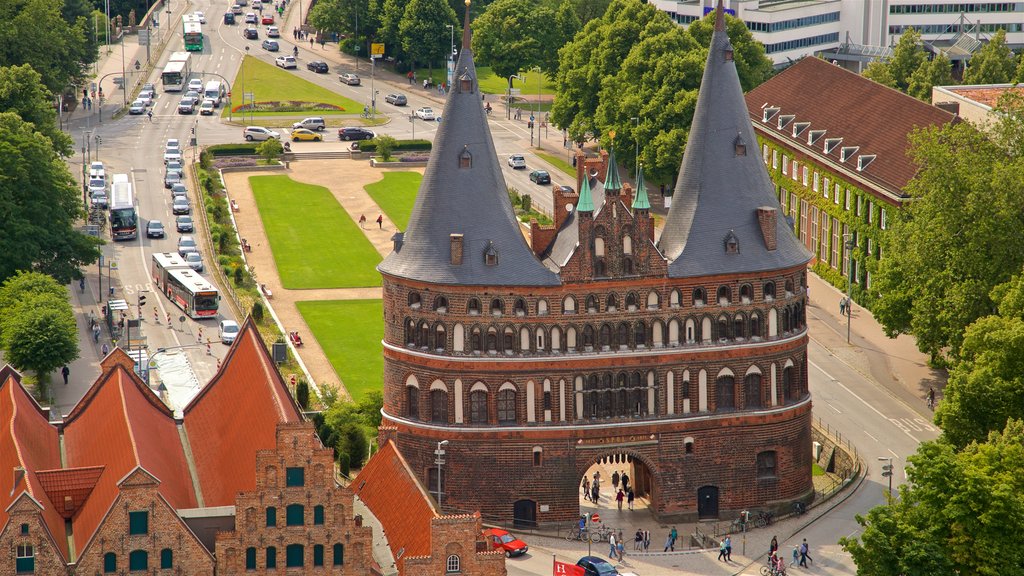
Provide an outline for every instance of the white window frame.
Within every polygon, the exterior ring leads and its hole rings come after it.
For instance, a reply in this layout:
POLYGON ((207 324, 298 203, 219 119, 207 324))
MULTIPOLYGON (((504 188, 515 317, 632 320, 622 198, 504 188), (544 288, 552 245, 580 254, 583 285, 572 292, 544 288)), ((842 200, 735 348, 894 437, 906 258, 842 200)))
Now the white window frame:
POLYGON ((788 175, 789 165, 789 159, 787 155, 783 155, 782 158, 782 174, 787 175, 788 175))
POLYGON ((461 573, 461 561, 459 556, 454 554, 448 556, 446 560, 446 573, 461 573))
MULTIPOLYGON (((820 176, 819 172, 815 170, 813 174, 813 191, 818 192, 820 185, 820 176)), ((828 191, 826 186, 825 194, 827 195, 828 191)))
POLYGON ((778 168, 779 154, 777 149, 772 149, 772 166, 773 170, 778 168))

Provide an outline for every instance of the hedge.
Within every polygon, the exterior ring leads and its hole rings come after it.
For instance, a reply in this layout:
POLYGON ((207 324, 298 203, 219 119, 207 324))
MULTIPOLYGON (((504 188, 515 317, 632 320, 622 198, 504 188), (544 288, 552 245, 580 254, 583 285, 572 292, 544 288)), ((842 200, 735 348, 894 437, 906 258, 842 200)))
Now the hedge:
MULTIPOLYGON (((432 150, 432 143, 427 140, 417 139, 415 140, 398 140, 398 144, 394 151, 432 150)), ((376 139, 369 140, 360 142, 359 148, 360 152, 372 152, 376 151, 376 139)))
POLYGON ((246 142, 244 143, 232 143, 215 145, 207 147, 206 150, 214 156, 258 155, 256 149, 260 142, 246 142))

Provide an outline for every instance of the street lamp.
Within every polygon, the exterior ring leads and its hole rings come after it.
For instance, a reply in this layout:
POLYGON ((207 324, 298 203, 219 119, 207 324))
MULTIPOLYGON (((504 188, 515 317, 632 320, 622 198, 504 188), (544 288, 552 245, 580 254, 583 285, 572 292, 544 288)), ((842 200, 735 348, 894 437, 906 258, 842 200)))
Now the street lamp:
POLYGON ((541 86, 543 73, 540 67, 534 67, 530 69, 532 71, 536 70, 538 74, 538 86, 537 101, 535 107, 535 113, 531 118, 531 147, 533 144, 533 134, 535 125, 537 129, 537 147, 540 148, 540 134, 539 127, 536 123, 539 117, 539 107, 541 95, 541 86))
POLYGON ((852 304, 852 299, 851 294, 853 279, 853 249, 855 245, 853 239, 853 233, 843 234, 844 244, 847 249, 847 259, 848 275, 847 292, 845 310, 847 317, 847 343, 849 344, 851 340, 852 304))
POLYGON ((893 458, 890 456, 885 457, 878 457, 878 461, 886 462, 888 463, 882 466, 882 476, 888 478, 888 500, 891 501, 892 497, 892 483, 893 467, 892 462, 893 458))
POLYGON ((416 118, 415 114, 411 114, 409 118, 411 123, 412 123, 412 139, 415 140, 415 122, 416 118))
POLYGON ((444 458, 445 450, 442 448, 450 442, 447 440, 442 440, 437 443, 437 448, 435 452, 437 468, 437 497, 439 513, 443 510, 442 505, 442 466, 444 463, 444 458))
POLYGON ((127 108, 127 95, 128 89, 126 76, 125 63, 125 58, 124 45, 125 35, 121 33, 122 68, 122 81, 121 88, 122 90, 124 107, 127 108))
POLYGON ((507 120, 511 119, 510 111, 511 99, 512 79, 514 78, 519 80, 523 83, 524 78, 518 74, 513 74, 508 77, 507 91, 508 93, 506 101, 507 116, 507 120))
POLYGON ((636 142, 635 162, 636 166, 636 173, 635 177, 634 182, 638 182, 639 180, 640 163, 639 162, 639 137, 638 133, 639 121, 640 117, 631 117, 630 120, 634 122, 635 127, 634 134, 634 138, 636 142))

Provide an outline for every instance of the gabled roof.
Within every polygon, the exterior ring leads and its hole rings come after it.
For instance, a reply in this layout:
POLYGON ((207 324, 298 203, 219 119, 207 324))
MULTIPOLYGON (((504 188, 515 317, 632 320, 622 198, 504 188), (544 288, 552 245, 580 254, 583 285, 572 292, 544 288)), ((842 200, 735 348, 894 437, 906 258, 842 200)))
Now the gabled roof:
POLYGON ((786 224, 785 218, 777 218, 776 250, 767 250, 757 217, 758 207, 771 206, 781 211, 774 193, 774 187, 762 162, 733 59, 733 49, 726 32, 722 2, 718 1, 715 26, 703 75, 693 120, 679 174, 673 200, 658 247, 669 260, 669 276, 675 278, 693 277, 717 274, 746 273, 800 266, 810 260, 810 255, 800 244, 786 224), (739 241, 739 250, 726 253, 725 239, 731 231, 739 241))
MULTIPOLYGON (((296 422, 302 419, 301 413, 269 355, 254 324, 247 318, 227 355, 220 370, 209 383, 184 409, 184 426, 201 489, 202 506, 233 506, 237 492, 255 490, 255 479, 256 451, 264 449, 273 449, 276 445, 276 424, 280 422, 296 422)), ((157 474, 163 482, 167 479, 157 474)))
POLYGON ((197 503, 186 459, 173 414, 137 376, 126 367, 117 354, 124 354, 119 348, 104 361, 105 372, 67 417, 63 435, 68 469, 103 465, 104 469, 91 493, 73 520, 75 546, 80 552, 98 527, 118 493, 118 482, 137 467, 144 467, 162 480, 159 491, 176 508, 195 508, 197 503))
MULTIPOLYGON (((8 365, 0 369, 0 423, 4 428, 0 436, 0 526, 8 521, 7 509, 23 493, 27 493, 40 505, 44 522, 57 542, 63 542, 65 533, 64 521, 54 508, 40 482, 36 472, 42 469, 61 467, 57 429, 48 422, 45 413, 21 384, 18 373, 8 365), (14 468, 22 468, 26 471, 15 487, 14 468)), ((62 555, 67 556, 66 547, 58 546, 62 555)))
POLYGON ((561 280, 537 259, 524 238, 509 198, 481 100, 472 50, 465 44, 462 49, 429 160, 407 229, 395 249, 377 268, 382 273, 404 278, 440 284, 499 286, 556 286, 561 280), (461 264, 451 264, 451 234, 462 234, 463 244, 461 264), (497 254, 497 264, 486 264, 484 254, 490 246, 497 254))
POLYGON ((542 254, 542 260, 547 267, 553 271, 558 272, 569 260, 580 244, 579 227, 580 212, 589 212, 591 217, 595 216, 605 205, 604 187, 597 178, 586 173, 582 179, 580 197, 576 208, 566 218, 551 244, 542 254), (581 211, 579 206, 585 203, 586 209, 581 211), (593 198, 597 199, 596 210, 593 198))
POLYGON ((827 138, 842 138, 842 146, 858 146, 861 154, 873 154, 878 157, 859 176, 892 194, 903 196, 902 190, 917 172, 918 167, 909 156, 909 136, 915 128, 948 124, 957 117, 953 114, 815 57, 806 57, 746 94, 748 117, 761 130, 800 149, 856 172, 856 156, 844 163, 840 162, 838 146, 826 156, 823 139, 810 147, 806 138, 793 138, 787 129, 780 130, 776 121, 763 122, 765 105, 780 108, 782 113, 794 115, 798 121, 810 122, 812 129, 827 130, 827 138))
POLYGON ((393 441, 389 440, 365 465, 351 485, 355 493, 366 505, 381 524, 398 568, 401 573, 405 557, 430 555, 431 549, 431 520, 437 517, 432 498, 428 495, 398 450, 393 441))
POLYGON ((55 503, 56 510, 64 519, 71 519, 84 504, 101 478, 105 467, 100 465, 80 468, 47 470, 37 471, 37 476, 41 485, 51 502, 55 503))

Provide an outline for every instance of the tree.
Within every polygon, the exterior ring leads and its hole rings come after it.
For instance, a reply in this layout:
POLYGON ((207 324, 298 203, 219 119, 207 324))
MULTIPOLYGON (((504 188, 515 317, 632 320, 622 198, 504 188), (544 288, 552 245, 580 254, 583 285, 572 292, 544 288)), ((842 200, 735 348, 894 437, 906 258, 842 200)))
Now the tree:
POLYGON ((931 102, 933 86, 947 86, 955 83, 952 76, 950 60, 943 54, 938 54, 930 61, 925 61, 912 75, 908 83, 907 94, 923 101, 931 102))
POLYGON ((1024 53, 1019 58, 1019 62, 1016 70, 1015 77, 1014 81, 1018 83, 1024 83, 1024 53))
POLYGON ((269 138, 256 146, 256 152, 264 158, 265 163, 269 164, 275 162, 278 157, 283 153, 283 147, 281 142, 276 138, 269 138))
POLYGON ((558 50, 563 46, 573 40, 575 36, 582 28, 582 23, 578 14, 573 0, 562 0, 558 7, 555 18, 557 37, 556 45, 558 49, 551 49, 547 52, 549 58, 542 66, 552 78, 557 75, 559 65, 558 50))
POLYGON ((62 156, 67 157, 73 153, 73 143, 69 135, 58 129, 52 94, 43 86, 41 76, 28 63, 20 66, 0 67, 0 110, 18 113, 21 119, 34 125, 37 130, 49 138, 55 151, 62 156))
POLYGON ((905 190, 913 199, 890 219, 891 227, 883 237, 883 255, 871 289, 876 296, 873 312, 890 337, 903 332, 915 335, 919 348, 930 355, 933 362, 957 358, 967 326, 995 309, 990 294, 994 287, 1005 282, 1024 265, 1024 188, 1022 150, 1006 143, 1021 142, 1024 134, 1018 114, 1002 115, 1003 120, 992 130, 983 133, 966 122, 920 130, 911 136, 911 154, 920 169, 905 190))
POLYGON ((459 23, 455 13, 444 0, 410 0, 406 7, 404 16, 398 26, 403 50, 409 57, 413 66, 417 63, 426 63, 432 73, 433 63, 445 60, 450 52, 450 35, 447 26, 451 25, 458 29, 459 23))
POLYGON ((397 59, 403 58, 402 38, 400 31, 400 25, 410 0, 375 0, 380 3, 373 10, 379 21, 378 36, 385 44, 386 50, 397 59))
POLYGON ((1010 82, 1015 78, 1016 59, 1014 54, 1006 44, 1006 30, 1000 29, 989 42, 980 48, 969 60, 964 75, 964 84, 1001 84, 1010 82))
POLYGON ((6 281, 0 291, 0 345, 6 352, 6 360, 20 368, 31 370, 42 380, 44 375, 78 358, 78 345, 77 328, 66 290, 51 277, 35 272, 22 272, 6 281))
POLYGON ((6 279, 0 289, 0 318, 6 317, 13 314, 13 309, 22 302, 38 296, 51 296, 59 300, 67 300, 67 290, 50 276, 36 272, 20 271, 6 279))
POLYGON ((557 28, 550 26, 556 15, 551 9, 539 6, 536 0, 497 0, 478 18, 473 22, 473 51, 479 62, 490 67, 497 76, 506 78, 520 71, 544 64, 557 59, 557 28))
POLYGON ((64 162, 54 151, 52 141, 12 112, 0 113, 0 175, 0 210, 4 224, 0 233, 0 280, 5 280, 20 270, 38 271, 52 276, 63 285, 80 276, 80 269, 98 259, 100 240, 80 233, 73 227, 82 213, 82 203, 78 187, 64 162))
POLYGON ((897 82, 890 69, 886 63, 879 60, 875 60, 870 62, 861 75, 875 82, 891 88, 898 89, 897 82))
POLYGON ((75 22, 66 21, 61 12, 61 3, 48 0, 9 0, 0 3, 0 66, 30 64, 41 76, 44 84, 51 93, 59 93, 72 83, 81 83, 87 65, 96 59, 96 49, 87 40, 87 30, 91 32, 92 24, 82 15, 77 15, 75 22))
POLYGON ((383 135, 375 138, 376 146, 376 151, 380 154, 382 161, 386 162, 391 161, 392 153, 398 145, 397 141, 394 137, 383 135))
POLYGON ((869 64, 863 75, 868 78, 906 93, 912 76, 927 59, 927 54, 922 46, 920 33, 911 27, 901 35, 889 58, 883 62, 869 64))

